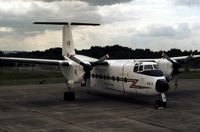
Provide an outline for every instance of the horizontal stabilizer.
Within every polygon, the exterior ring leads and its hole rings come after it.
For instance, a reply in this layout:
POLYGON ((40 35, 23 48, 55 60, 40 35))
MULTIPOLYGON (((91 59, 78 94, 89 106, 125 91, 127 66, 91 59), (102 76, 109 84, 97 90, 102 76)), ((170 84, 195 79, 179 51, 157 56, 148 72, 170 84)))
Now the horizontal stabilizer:
POLYGON ((74 25, 87 26, 98 26, 101 24, 93 23, 86 23, 72 22, 35 22, 32 24, 39 24, 52 25, 74 25))

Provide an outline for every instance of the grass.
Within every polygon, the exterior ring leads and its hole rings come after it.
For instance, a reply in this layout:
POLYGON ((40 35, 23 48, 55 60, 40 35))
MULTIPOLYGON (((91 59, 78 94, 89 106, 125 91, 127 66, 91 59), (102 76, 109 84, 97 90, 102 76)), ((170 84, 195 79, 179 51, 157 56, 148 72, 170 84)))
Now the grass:
MULTIPOLYGON (((0 86, 7 85, 23 85, 34 84, 38 84, 49 83, 47 84, 54 83, 64 83, 65 81, 65 79, 61 72, 62 71, 57 69, 51 70, 44 70, 44 68, 39 70, 35 70, 34 73, 31 68, 29 69, 24 69, 26 70, 21 69, 17 71, 16 68, 4 68, 0 70, 0 86)), ((200 79, 200 72, 194 71, 190 71, 192 72, 184 72, 180 74, 179 73, 179 78, 182 79, 200 79)))
POLYGON ((182 79, 200 79, 200 71, 192 71, 188 72, 182 72, 180 75, 179 73, 179 78, 182 79))
POLYGON ((60 70, 53 71, 43 70, 35 70, 34 72, 31 70, 23 70, 21 69, 17 71, 15 68, 2 68, 4 69, 0 71, 0 86, 7 85, 18 85, 35 84, 52 83, 63 83, 65 82, 65 78, 64 77, 60 71, 60 70))

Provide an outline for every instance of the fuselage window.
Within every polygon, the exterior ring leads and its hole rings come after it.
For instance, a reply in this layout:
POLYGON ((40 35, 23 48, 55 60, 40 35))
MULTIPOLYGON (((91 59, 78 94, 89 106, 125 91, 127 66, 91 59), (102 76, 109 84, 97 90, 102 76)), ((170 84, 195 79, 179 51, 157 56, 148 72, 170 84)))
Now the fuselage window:
POLYGON ((153 66, 151 65, 144 65, 144 69, 145 71, 148 70, 153 70, 153 66))
POLYGON ((117 81, 119 81, 119 77, 117 77, 117 81))
POLYGON ((103 75, 104 81, 106 79, 106 75, 103 75))
POLYGON ((95 76, 93 73, 92 75, 93 79, 95 76))
POLYGON ((137 72, 138 70, 138 66, 134 66, 134 72, 137 72))
POLYGON ((124 78, 125 84, 127 82, 127 78, 124 78))
POLYGON ((108 74, 106 78, 109 80, 109 76, 108 74))
POLYGON ((95 77, 98 78, 98 74, 96 74, 95 77))
POLYGON ((102 75, 99 75, 99 79, 102 79, 102 75))

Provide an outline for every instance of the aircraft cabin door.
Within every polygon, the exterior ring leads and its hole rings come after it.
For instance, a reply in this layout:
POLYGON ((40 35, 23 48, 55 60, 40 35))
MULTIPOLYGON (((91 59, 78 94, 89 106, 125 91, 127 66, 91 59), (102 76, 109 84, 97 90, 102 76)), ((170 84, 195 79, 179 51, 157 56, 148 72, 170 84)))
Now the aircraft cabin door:
POLYGON ((129 78, 130 72, 134 71, 131 69, 133 69, 133 65, 129 63, 127 63, 123 65, 122 72, 122 81, 123 91, 125 95, 126 88, 128 84, 128 80, 130 77, 129 78))

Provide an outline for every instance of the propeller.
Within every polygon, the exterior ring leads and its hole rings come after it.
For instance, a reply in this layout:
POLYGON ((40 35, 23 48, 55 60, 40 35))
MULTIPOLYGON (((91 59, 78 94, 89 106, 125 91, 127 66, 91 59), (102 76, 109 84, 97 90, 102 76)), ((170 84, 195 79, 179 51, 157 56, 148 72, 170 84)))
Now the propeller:
POLYGON ((172 63, 173 70, 172 73, 172 77, 174 77, 174 76, 179 74, 180 72, 179 73, 179 68, 183 67, 182 66, 179 62, 178 64, 175 60, 173 60, 168 56, 164 53, 163 53, 162 57, 166 59, 172 63))
POLYGON ((103 56, 95 62, 91 63, 92 67, 94 67, 99 64, 100 64, 107 59, 111 57, 107 54, 103 56))
POLYGON ((162 57, 166 59, 172 63, 172 65, 173 69, 172 74, 171 74, 174 79, 175 83, 174 81, 174 89, 175 91, 178 87, 178 82, 179 78, 178 75, 180 72, 179 71, 179 67, 180 69, 182 65, 178 63, 174 60, 173 60, 168 56, 164 53, 163 53, 162 57))
POLYGON ((95 62, 85 63, 80 60, 73 55, 68 56, 68 58, 69 58, 75 62, 79 64, 83 67, 85 73, 84 73, 83 77, 85 82, 86 82, 86 86, 90 86, 90 81, 88 81, 88 78, 90 80, 90 72, 96 65, 100 64, 104 61, 109 58, 109 55, 107 54, 105 55, 99 59, 95 62))

